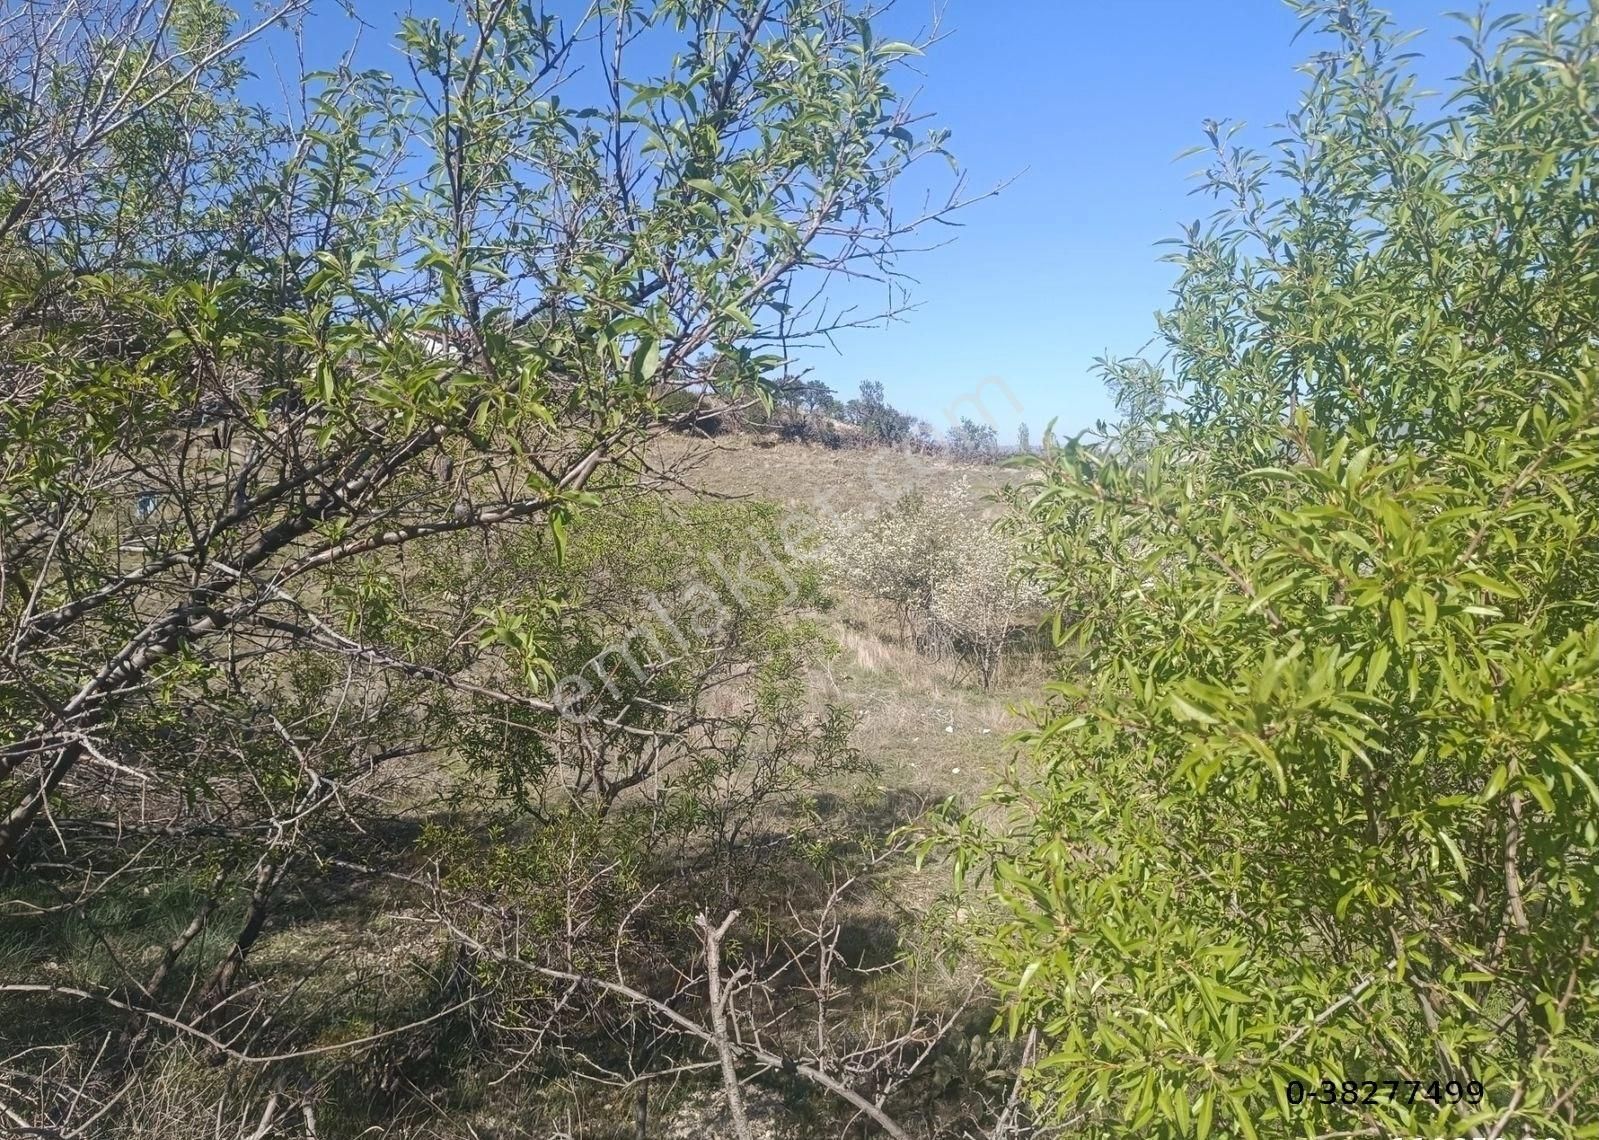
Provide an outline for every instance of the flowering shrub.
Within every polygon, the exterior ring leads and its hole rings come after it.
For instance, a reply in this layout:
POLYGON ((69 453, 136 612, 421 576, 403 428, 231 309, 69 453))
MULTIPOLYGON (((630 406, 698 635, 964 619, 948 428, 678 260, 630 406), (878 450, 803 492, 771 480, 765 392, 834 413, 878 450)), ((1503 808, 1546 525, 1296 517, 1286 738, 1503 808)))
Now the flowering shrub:
POLYGON ((987 529, 958 531, 950 548, 946 575, 935 584, 929 611, 934 627, 976 666, 984 687, 989 686, 997 673, 1009 635, 1027 609, 1042 599, 1035 585, 1017 575, 1018 549, 1012 540, 987 529))
POLYGON ((821 560, 839 580, 855 591, 891 603, 900 619, 900 634, 921 641, 918 620, 930 612, 935 584, 949 574, 951 540, 961 524, 955 496, 963 483, 932 496, 913 490, 878 512, 850 511, 838 517, 826 530, 820 549, 821 560))
POLYGON ((993 682, 1009 633, 1028 604, 1039 600, 1035 590, 1016 576, 1017 548, 1012 539, 996 533, 971 511, 975 495, 965 478, 931 494, 913 490, 877 512, 853 511, 839 517, 826 530, 819 557, 832 574, 851 590, 892 604, 898 618, 901 637, 935 658, 951 651, 974 663, 985 687, 993 682))

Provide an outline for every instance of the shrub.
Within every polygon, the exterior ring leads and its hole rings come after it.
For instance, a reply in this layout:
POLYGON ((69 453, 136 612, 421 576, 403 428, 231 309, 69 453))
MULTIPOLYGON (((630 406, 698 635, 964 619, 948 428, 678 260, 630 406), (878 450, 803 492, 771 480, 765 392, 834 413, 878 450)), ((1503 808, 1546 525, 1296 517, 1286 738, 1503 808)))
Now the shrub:
POLYGON ((887 403, 881 382, 864 381, 859 398, 849 401, 844 410, 846 419, 861 428, 866 438, 871 442, 890 445, 898 444, 908 436, 914 419, 887 403))
POLYGON ((1035 586, 1018 572, 1018 546, 1009 538, 985 528, 968 528, 958 532, 951 543, 944 575, 934 585, 928 611, 936 631, 974 664, 984 688, 994 683, 1006 646, 1019 621, 1039 604, 1040 597, 1035 586))
POLYGON ((925 618, 930 614, 935 585, 950 573, 954 537, 964 524, 961 496, 968 489, 963 482, 932 496, 918 490, 906 493, 888 507, 876 512, 851 511, 840 516, 826 528, 820 547, 820 557, 835 577, 860 593, 889 603, 898 617, 901 638, 923 643, 929 634, 925 618))
MULTIPOLYGON (((252 107, 245 44, 307 8, 300 0, 269 3, 240 20, 218 1, 29 0, 0 18, 0 785, 0 876, 26 894, 0 936, 26 945, 27 974, 6 977, 0 1032, 6 1122, 29 1132, 119 1135, 150 1116, 136 1066, 147 1046, 210 1031, 273 1072, 261 1100, 186 1114, 220 1135, 283 1133, 306 1084, 285 1056, 422 1043, 425 1025, 377 994, 364 1025, 330 1026, 316 988, 252 966, 332 876, 418 869, 407 843, 424 801, 502 797, 518 823, 572 821, 694 752, 681 736, 738 718, 705 707, 703 679, 791 634, 787 663, 796 670, 810 633, 751 604, 677 661, 601 686, 601 718, 578 740, 550 690, 575 650, 610 645, 615 601, 559 565, 577 523, 637 494, 665 389, 691 385, 736 405, 780 362, 766 349, 829 323, 819 302, 788 303, 794 277, 846 269, 866 252, 884 266, 910 232, 888 209, 893 183, 920 159, 948 154, 892 89, 917 46, 871 34, 872 5, 788 0, 742 6, 609 3, 561 14, 542 2, 474 4, 397 17, 390 49, 400 66, 284 77, 292 106, 252 107), (175 873, 198 880, 184 916, 103 944, 91 991, 57 992, 53 932, 175 873), (542 798, 560 764, 580 804, 564 816, 542 798), (504 555, 522 589, 484 597, 504 555), (647 703, 681 694, 699 723, 647 703), (621 40, 650 45, 617 71, 621 40), (597 65, 612 82, 577 99, 597 65)), ((739 775, 850 761, 838 718, 765 704, 739 743, 739 775)), ((611 552, 660 548, 657 534, 620 533, 611 552)), ((326 975, 328 955, 309 953, 306 972, 326 975)), ((328 1124, 328 1135, 392 1131, 328 1124)))
MULTIPOLYGON (((1076 650, 1030 740, 1039 775, 995 792, 1007 815, 965 819, 956 848, 961 873, 986 875, 1002 905, 986 947, 1013 1026, 1041 1033, 1033 1103, 1083 1137, 1331 1134, 1592 1136, 1599 1113, 1599 782, 1599 515, 1599 289, 1593 138, 1599 87, 1599 24, 1558 4, 1532 24, 1471 26, 1469 63, 1441 120, 1417 107, 1398 36, 1362 2, 1301 5, 1333 43, 1308 66, 1311 86, 1270 163, 1212 124, 1209 188, 1225 202, 1217 223, 1184 234, 1175 307, 1163 319, 1172 406, 1143 397, 1137 447, 1068 445, 1034 464, 1015 529, 1064 616, 1062 638, 1076 650)), ((1153 375, 1122 371, 1145 394, 1153 375)))
POLYGON ((576 522, 559 551, 543 534, 529 533, 507 542, 491 562, 476 567, 465 545, 442 551, 411 589, 412 597, 448 599, 451 609, 475 615, 480 653, 468 663, 471 670, 506 679, 523 672, 524 652, 537 658, 537 669, 516 695, 550 694, 552 708, 507 711, 501 699, 473 701, 456 725, 461 750, 476 770, 492 776, 498 792, 543 814, 554 804, 579 803, 602 817, 632 790, 649 786, 655 798, 680 796, 673 783, 712 750, 730 776, 777 763, 804 766, 800 741, 820 736, 832 714, 811 717, 800 699, 802 673, 829 652, 803 611, 826 604, 816 567, 788 550, 778 508, 764 502, 671 504, 647 499, 615 506, 576 522), (520 600, 557 598, 555 605, 537 611, 520 600), (518 641, 500 632, 508 626, 525 635, 518 641), (507 716, 518 730, 507 736, 507 716))
POLYGON ((935 657, 950 649, 972 660, 985 687, 993 681, 1012 629, 1037 593, 1016 574, 1017 545, 1008 537, 995 533, 975 512, 975 493, 964 478, 933 494, 911 491, 880 512, 849 512, 829 527, 821 545, 822 559, 834 575, 857 592, 890 603, 899 619, 900 637, 935 657))
POLYGON ((955 457, 969 461, 980 461, 990 459, 998 452, 997 429, 992 424, 979 424, 967 417, 962 417, 960 424, 950 428, 948 432, 949 448, 955 457))

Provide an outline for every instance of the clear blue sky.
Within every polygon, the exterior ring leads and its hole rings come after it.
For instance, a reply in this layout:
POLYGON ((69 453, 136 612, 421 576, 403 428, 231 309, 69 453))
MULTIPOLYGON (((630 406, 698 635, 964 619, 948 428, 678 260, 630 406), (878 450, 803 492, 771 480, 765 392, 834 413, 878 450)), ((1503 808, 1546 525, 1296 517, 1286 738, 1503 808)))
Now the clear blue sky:
MULTIPOLYGON (((916 277, 915 310, 888 327, 840 333, 833 348, 807 350, 800 363, 847 399, 864 379, 883 381, 890 401, 942 428, 970 408, 957 403, 987 381, 1001 381, 1018 408, 993 384, 981 390, 985 406, 1008 441, 1019 421, 1029 423, 1035 440, 1052 417, 1063 435, 1090 428, 1112 408, 1090 365, 1100 354, 1132 355, 1147 343, 1174 276, 1156 244, 1213 207, 1190 193, 1200 158, 1175 160, 1179 152, 1202 141, 1200 123, 1207 118, 1245 120, 1257 148, 1296 101, 1304 79, 1294 68, 1316 46, 1309 36, 1292 43, 1299 22, 1280 0, 947 0, 942 27, 947 35, 918 65, 921 89, 915 105, 954 132, 949 146, 967 169, 973 191, 1015 179, 999 196, 970 207, 952 245, 907 259, 902 267, 916 277)), ((1430 85, 1459 72, 1464 52, 1449 40, 1462 29, 1443 14, 1475 0, 1388 0, 1399 26, 1426 30, 1416 46, 1428 55, 1420 70, 1430 85)), ((390 36, 406 0, 362 1, 356 6, 369 25, 360 54, 361 65, 394 67, 390 36)), ((328 3, 313 25, 308 62, 326 67, 349 42, 353 27, 328 3)), ((883 33, 909 39, 932 19, 933 0, 901 0, 883 33)), ((882 305, 881 293, 845 288, 835 298, 871 312, 882 305)), ((415 0, 418 13, 447 15, 449 0, 415 0)))

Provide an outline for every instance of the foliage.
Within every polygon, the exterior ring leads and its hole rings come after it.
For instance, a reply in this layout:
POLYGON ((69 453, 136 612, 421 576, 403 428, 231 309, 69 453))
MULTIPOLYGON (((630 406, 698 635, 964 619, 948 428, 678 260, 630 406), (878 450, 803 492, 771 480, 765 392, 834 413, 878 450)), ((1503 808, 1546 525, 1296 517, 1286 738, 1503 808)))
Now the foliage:
MULTIPOLYGON (((833 708, 813 715, 805 700, 804 674, 831 651, 807 611, 826 604, 817 569, 793 552, 778 509, 768 503, 671 503, 644 497, 594 512, 574 525, 560 551, 541 533, 519 534, 486 562, 464 542, 441 548, 415 581, 413 594, 465 615, 516 613, 518 599, 557 598, 557 605, 529 618, 529 639, 541 656, 541 674, 527 678, 504 639, 481 638, 479 651, 461 659, 458 671, 501 678, 496 692, 479 694, 457 715, 458 748, 476 773, 491 777, 495 788, 544 820, 576 804, 602 818, 634 788, 672 829, 734 795, 751 799, 747 816, 756 817, 767 801, 812 785, 803 775, 812 763, 827 765, 847 751, 847 716, 833 708), (725 778, 720 798, 710 795, 711 770, 725 778)), ((478 794, 475 780, 456 792, 467 800, 478 794)))
POLYGON ((675 388, 664 393, 658 401, 656 413, 660 420, 676 429, 696 434, 715 435, 723 431, 725 411, 712 403, 702 394, 682 388, 675 388))
POLYGON ((901 442, 910 432, 913 418, 887 404, 882 383, 874 381, 862 381, 859 397, 848 402, 844 409, 847 420, 860 427, 869 441, 891 445, 901 442))
MULTIPOLYGON (((600 2, 563 17, 540 3, 468 5, 399 21, 392 42, 400 67, 284 77, 294 107, 252 106, 243 46, 305 10, 291 0, 242 22, 214 0, 40 0, 0 20, 0 871, 22 894, 5 937, 46 978, 56 924, 168 874, 200 874, 185 922, 137 925, 107 943, 108 973, 77 995, 6 989, 0 1050, 38 1063, 92 1037, 112 1043, 80 1059, 104 1101, 41 1079, 37 1118, 65 1132, 100 1102, 137 1121, 137 1072, 151 1040, 173 1035, 284 1058, 318 1040, 321 1007, 285 1014, 250 977, 259 949, 334 867, 416 887, 407 839, 426 810, 473 812, 494 792, 517 823, 577 833, 637 787, 734 724, 738 773, 763 772, 769 799, 801 801, 806 781, 854 769, 843 716, 796 706, 786 685, 822 647, 793 614, 741 599, 676 657, 635 673, 613 654, 588 718, 569 714, 560 682, 600 656, 630 620, 600 585, 685 569, 698 532, 737 557, 771 522, 690 512, 675 548, 663 520, 612 508, 640 491, 644 445, 682 413, 682 393, 757 400, 781 346, 826 324, 821 305, 790 304, 845 268, 889 271, 908 234, 957 205, 958 189, 919 219, 888 212, 892 186, 916 162, 949 156, 893 88, 918 46, 875 36, 869 8, 837 0, 600 2), (78 1023, 12 1015, 32 1002, 82 1005, 78 1023), (736 704, 733 670, 771 663, 736 704)), ((729 818, 748 807, 686 780, 682 794, 729 818)), ((279 1132, 277 1092, 238 1134, 279 1132)), ((416 1025, 372 1027, 396 1050, 416 1025)))
MULTIPOLYGON (((105 734, 184 653, 197 669, 220 672, 227 638, 285 638, 344 654, 321 630, 318 581, 376 552, 456 532, 527 521, 560 530, 593 492, 627 478, 612 465, 657 418, 662 391, 691 384, 702 361, 737 362, 736 380, 753 382, 770 359, 772 302, 793 275, 849 257, 872 233, 883 188, 939 140, 915 138, 886 78, 911 46, 871 40, 869 26, 839 3, 752 9, 732 40, 716 31, 720 12, 665 3, 593 14, 626 47, 648 33, 677 35, 690 49, 660 81, 616 90, 607 122, 557 100, 568 57, 588 35, 526 6, 496 6, 451 25, 407 18, 398 33, 414 82, 342 71, 309 80, 311 117, 298 129, 279 122, 267 160, 231 165, 226 151, 186 165, 175 225, 192 236, 187 258, 163 246, 101 240, 115 223, 97 205, 139 178, 170 182, 164 169, 128 171, 114 152, 129 130, 183 129, 240 115, 227 68, 190 69, 134 116, 119 97, 90 105, 90 125, 63 153, 13 156, 1 286, 8 388, 4 411, 7 680, 3 695, 7 818, 0 822, 0 858, 11 860, 51 794, 88 754, 131 747, 105 734), (152 495, 174 506, 125 542, 127 505, 152 495), (55 195, 62 161, 97 188, 55 195), (216 201, 248 203, 250 224, 212 213, 216 201), (862 219, 852 228, 818 224, 846 212, 862 219)), ((95 17, 66 5, 57 21, 40 5, 38 50, 15 57, 5 88, 26 118, 59 119, 82 91, 29 81, 37 69, 59 68, 93 87, 126 56, 182 54, 185 21, 168 22, 157 4, 113 46, 95 39, 95 17)), ((779 301, 785 335, 803 317, 779 301)))
POLYGON ((1111 395, 1119 416, 1115 429, 1114 446, 1123 452, 1136 455, 1149 447, 1166 402, 1166 381, 1159 366, 1138 358, 1116 359, 1102 358, 1096 362, 1098 371, 1111 395))
POLYGON ((838 401, 831 388, 820 381, 784 375, 776 379, 763 381, 759 399, 748 400, 739 410, 738 421, 746 429, 758 432, 775 431, 784 441, 821 442, 830 447, 840 446, 843 441, 837 425, 846 418, 846 407, 838 401))
POLYGON ((879 512, 846 512, 828 525, 817 555, 835 578, 862 594, 891 604, 898 618, 902 636, 933 656, 952 648, 972 661, 984 686, 992 684, 1012 632, 1038 599, 1035 590, 1017 574, 1017 543, 993 530, 974 510, 974 493, 965 478, 931 494, 912 490, 879 512))
POLYGON ((992 458, 998 451, 997 429, 990 423, 979 424, 968 417, 962 417, 959 424, 948 429, 948 445, 951 452, 958 458, 970 461, 978 461, 992 458))
POLYGON ((952 570, 951 542, 967 523, 963 509, 968 505, 964 483, 930 494, 915 490, 905 493, 890 506, 872 514, 851 510, 829 520, 818 548, 818 556, 836 579, 865 595, 890 603, 899 620, 901 635, 924 640, 928 632, 920 624, 931 609, 935 588, 952 570))
POLYGON ((987 876, 1004 907, 986 947, 1013 1029, 1036 1025, 1043 1040, 1032 1083, 1034 1102, 1084 1136, 1599 1135, 1599 773, 1599 382, 1595 134, 1599 113, 1599 22, 1558 4, 1535 20, 1470 24, 1468 63, 1440 119, 1418 102, 1399 35, 1364 3, 1313 3, 1299 10, 1331 42, 1306 66, 1310 88, 1270 159, 1240 147, 1216 124, 1207 188, 1223 203, 1215 221, 1182 237, 1175 305, 1162 319, 1172 403, 1134 448, 1073 443, 1034 463, 1015 523, 1073 650, 1028 741, 1036 762, 963 823, 955 845, 963 874, 987 876), (1314 1094, 1331 1080, 1338 1107, 1298 1103, 1292 1081, 1314 1094), (1390 1099, 1386 1081, 1422 1081, 1421 1096, 1390 1099), (1484 1089, 1480 1104, 1449 1094, 1448 1081, 1484 1089))
POLYGON ((971 659, 984 688, 996 679, 1007 644, 1019 625, 1040 606, 1041 597, 1031 582, 1020 574, 1017 543, 986 528, 967 527, 950 542, 946 572, 934 585, 928 610, 935 628, 958 650, 971 659))

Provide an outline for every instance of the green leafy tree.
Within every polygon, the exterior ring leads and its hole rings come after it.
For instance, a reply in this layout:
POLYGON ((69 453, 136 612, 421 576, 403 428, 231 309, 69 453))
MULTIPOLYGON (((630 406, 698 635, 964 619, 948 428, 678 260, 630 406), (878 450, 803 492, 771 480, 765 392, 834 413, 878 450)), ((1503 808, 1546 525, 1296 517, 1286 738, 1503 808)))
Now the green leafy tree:
POLYGON ((914 418, 899 411, 887 402, 883 384, 876 381, 862 381, 859 398, 849 400, 845 407, 846 418, 861 428, 869 441, 892 445, 903 441, 910 432, 914 418))
POLYGON ((794 277, 847 263, 875 239, 906 224, 882 213, 883 190, 939 140, 914 135, 887 78, 914 46, 872 38, 869 25, 845 4, 596 6, 576 27, 527 4, 474 7, 450 21, 407 17, 397 35, 411 80, 345 69, 311 79, 307 120, 270 122, 268 158, 235 165, 230 124, 255 114, 236 101, 237 45, 218 6, 171 0, 119 18, 76 4, 29 6, 3 84, 9 115, 24 124, 91 124, 50 146, 9 151, 0 173, 0 345, 7 381, 0 418, 6 663, 0 693, 0 863, 12 861, 51 798, 78 768, 132 747, 122 733, 148 710, 170 670, 218 674, 241 636, 345 653, 322 634, 330 585, 365 558, 449 533, 527 522, 560 529, 597 492, 631 477, 614 466, 655 423, 663 394, 695 385, 711 362, 736 362, 732 381, 752 386, 775 359, 766 349, 804 324, 779 298, 794 277), (645 37, 673 36, 684 46, 663 76, 613 77, 602 110, 560 101, 573 53, 603 32, 605 73, 634 60, 645 37), (147 189, 166 209, 127 215, 110 204, 147 189), (202 154, 169 157, 176 140, 193 137, 202 154))
POLYGON ((1098 373, 1111 395, 1119 417, 1115 429, 1114 444, 1124 453, 1137 455, 1150 446, 1166 401, 1165 381, 1159 366, 1138 358, 1118 359, 1102 358, 1096 361, 1098 373))
POLYGON ((961 824, 955 847, 963 876, 984 875, 1000 901, 984 944, 1013 1029, 1038 1033, 1032 1105, 1079 1136, 1595 1136, 1599 1122, 1599 537, 1599 196, 1593 160, 1599 109, 1599 22, 1558 4, 1534 20, 1469 24, 1466 65, 1442 114, 1418 103, 1400 35, 1363 2, 1314 3, 1299 11, 1330 42, 1307 66, 1309 89, 1270 155, 1254 154, 1213 123, 1208 188, 1221 202, 1216 220, 1183 235, 1175 306, 1162 319, 1171 408, 1143 425, 1138 451, 1071 444, 1035 464, 1014 524, 1061 614, 1060 637, 1073 649, 1028 740, 1035 763, 961 824))
MULTIPOLYGON (((457 578, 535 534, 558 566, 575 522, 638 490, 641 453, 673 392, 755 394, 783 344, 825 319, 785 300, 866 259, 881 265, 919 220, 887 212, 894 182, 923 157, 947 157, 892 86, 916 45, 875 37, 866 9, 838 0, 600 2, 563 17, 538 2, 468 4, 398 22, 393 73, 347 67, 290 80, 303 106, 265 109, 245 102, 243 43, 305 5, 287 2, 247 25, 212 0, 39 0, 0 18, 0 873, 23 897, 0 933, 24 964, 1 983, 0 1057, 61 1058, 75 1076, 37 1083, 39 1129, 113 1134, 146 1104, 121 1077, 152 1038, 174 1033, 210 1050, 222 1039, 282 1059, 327 1028, 235 999, 284 896, 319 880, 368 833, 356 822, 407 759, 446 784, 494 723, 502 749, 488 767, 511 792, 542 754, 526 722, 558 732, 563 630, 604 631, 595 614, 574 615, 569 581, 489 599, 429 574, 450 553, 457 578), (124 886, 171 880, 183 911, 170 926, 132 921, 105 943, 107 968, 68 993, 52 990, 53 948, 66 925, 129 910, 124 886)), ((753 718, 741 753, 852 762, 837 716, 814 722, 794 710, 789 733, 766 748, 753 718)), ((667 738, 635 705, 624 682, 594 733, 667 738)), ((272 1131, 275 1095, 256 1104, 240 1134, 272 1131)))

